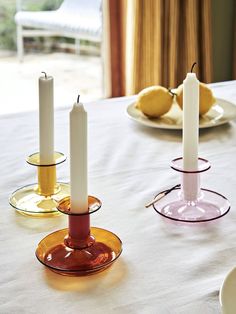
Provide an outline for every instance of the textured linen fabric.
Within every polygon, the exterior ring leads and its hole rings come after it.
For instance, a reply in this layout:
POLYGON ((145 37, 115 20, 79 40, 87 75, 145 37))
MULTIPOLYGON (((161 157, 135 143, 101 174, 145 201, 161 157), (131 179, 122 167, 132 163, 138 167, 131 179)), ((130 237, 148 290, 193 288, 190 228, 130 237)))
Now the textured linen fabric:
MULTIPOLYGON (((25 158, 38 150, 38 113, 34 112, 2 116, 0 120, 0 160, 0 207, 1 211, 0 222, 0 314, 63 313, 96 314, 100 313, 157 314, 211 314, 220 313, 218 298, 219 289, 225 276, 236 264, 236 196, 235 191, 236 121, 217 127, 200 131, 199 155, 209 160, 213 167, 201 176, 202 186, 222 193, 230 200, 232 208, 228 215, 212 223, 187 226, 172 223, 162 218, 151 208, 143 207, 157 192, 180 182, 179 174, 170 168, 169 164, 172 159, 181 155, 182 147, 181 132, 155 129, 140 126, 129 120, 125 113, 126 106, 136 97, 126 97, 84 104, 88 112, 89 130, 89 193, 100 198, 103 203, 101 210, 91 216, 91 224, 114 232, 123 240, 123 253, 114 265, 102 273, 87 277, 64 277, 49 271, 38 262, 34 254, 38 242, 49 233, 67 226, 67 218, 62 215, 56 218, 37 219, 19 215, 8 203, 8 197, 14 189, 36 181, 36 168, 25 163, 25 158)), ((68 155, 68 137, 69 107, 55 112, 55 149, 68 155)), ((215 96, 224 98, 236 103, 236 81, 212 85, 215 96)), ((58 181, 69 181, 69 161, 58 166, 58 181)))

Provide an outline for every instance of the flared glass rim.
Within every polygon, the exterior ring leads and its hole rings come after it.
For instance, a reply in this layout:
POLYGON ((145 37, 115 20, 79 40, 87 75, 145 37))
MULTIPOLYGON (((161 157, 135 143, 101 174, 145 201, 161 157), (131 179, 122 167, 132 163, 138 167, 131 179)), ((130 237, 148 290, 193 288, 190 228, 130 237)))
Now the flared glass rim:
POLYGON ((211 164, 210 163, 207 159, 201 158, 199 156, 198 161, 198 170, 184 170, 183 167, 183 157, 179 157, 174 159, 171 161, 170 167, 175 170, 179 172, 192 174, 197 173, 205 172, 211 168, 211 164))
POLYGON ((38 152, 32 154, 27 157, 26 162, 31 165, 41 167, 48 167, 57 165, 62 163, 66 160, 66 156, 63 153, 55 151, 54 154, 54 163, 46 164, 44 164, 40 163, 40 153, 38 152))
POLYGON ((96 212, 101 208, 102 204, 102 203, 97 197, 88 195, 88 212, 82 213, 78 213, 70 212, 70 196, 68 196, 59 201, 57 208, 58 211, 64 214, 72 216, 82 216, 89 215, 96 212))

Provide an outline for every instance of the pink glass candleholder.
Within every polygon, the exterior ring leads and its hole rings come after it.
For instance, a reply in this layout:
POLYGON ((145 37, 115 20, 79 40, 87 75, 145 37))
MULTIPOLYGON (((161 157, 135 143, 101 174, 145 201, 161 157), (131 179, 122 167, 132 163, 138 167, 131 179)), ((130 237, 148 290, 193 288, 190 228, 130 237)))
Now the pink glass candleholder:
POLYGON ((89 195, 88 200, 88 212, 83 214, 71 213, 70 210, 70 197, 67 197, 61 200, 58 206, 58 210, 64 214, 68 214, 68 228, 62 229, 48 235, 39 243, 36 252, 36 256, 41 263, 53 271, 62 275, 77 276, 83 276, 88 275, 102 271, 111 265, 120 255, 122 251, 122 243, 118 236, 107 230, 95 227, 90 227, 90 215, 100 209, 101 205, 101 201, 95 197, 89 195))
POLYGON ((41 217, 47 217, 56 215, 61 214, 57 209, 57 205, 59 200, 69 195, 70 191, 68 183, 57 182, 56 170, 56 166, 64 162, 66 158, 63 153, 58 152, 54 152, 54 164, 44 164, 40 162, 40 157, 39 153, 35 153, 31 155, 27 158, 27 163, 31 165, 36 166, 38 171, 38 182, 36 183, 27 185, 20 188, 13 192, 9 199, 10 205, 16 209, 20 214, 41 217))
POLYGON ((217 219, 227 214, 230 209, 230 204, 226 197, 217 192, 200 187, 200 174, 211 168, 210 164, 206 159, 200 158, 198 160, 198 171, 187 171, 183 170, 183 158, 177 158, 173 160, 172 159, 171 168, 177 171, 181 174, 181 183, 180 187, 175 187, 169 190, 163 191, 154 198, 153 206, 156 212, 165 217, 172 220, 191 223, 205 222, 217 219))

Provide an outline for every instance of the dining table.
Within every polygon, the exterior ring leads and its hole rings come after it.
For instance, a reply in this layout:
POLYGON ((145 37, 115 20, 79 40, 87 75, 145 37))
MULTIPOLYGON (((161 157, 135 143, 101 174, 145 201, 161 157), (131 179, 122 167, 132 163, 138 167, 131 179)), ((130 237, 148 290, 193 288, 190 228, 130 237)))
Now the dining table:
MULTIPOLYGON (((17 113, 0 116, 0 211, 0 314, 61 313, 98 314, 102 313, 133 314, 220 314, 219 291, 226 274, 236 265, 236 119, 220 125, 199 130, 199 156, 208 160, 212 168, 201 175, 201 186, 218 192, 226 197, 231 205, 230 211, 219 219, 208 222, 187 224, 162 217, 151 207, 144 207, 158 193, 180 183, 180 174, 169 167, 172 159, 182 156, 182 130, 164 129, 146 126, 130 119, 126 109, 138 96, 130 96, 100 100, 84 104, 88 117, 88 193, 97 197, 102 201, 102 208, 91 216, 91 226, 102 228, 112 231, 121 239, 123 246, 122 254, 111 267, 102 272, 88 276, 79 277, 63 276, 44 267, 35 257, 35 251, 39 242, 47 235, 59 229, 66 228, 68 223, 66 215, 37 218, 21 214, 9 205, 9 198, 12 192, 18 188, 37 181, 36 169, 25 162, 28 155, 38 151, 39 143, 38 111, 17 113)), ((57 167, 58 181, 69 182, 69 115, 72 105, 65 104, 64 108, 55 109, 55 150, 62 152, 67 156, 67 161, 57 167)), ((236 104, 236 80, 209 84, 214 96, 236 104)))

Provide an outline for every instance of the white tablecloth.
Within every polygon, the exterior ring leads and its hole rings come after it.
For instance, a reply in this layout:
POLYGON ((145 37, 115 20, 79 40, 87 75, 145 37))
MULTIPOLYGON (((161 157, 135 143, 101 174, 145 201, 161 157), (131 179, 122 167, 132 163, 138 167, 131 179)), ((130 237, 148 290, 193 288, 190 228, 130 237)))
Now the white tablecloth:
MULTIPOLYGON (((199 154, 210 161, 212 165, 211 170, 202 175, 202 186, 213 189, 225 195, 230 200, 232 207, 230 213, 214 223, 190 226, 176 225, 162 218, 151 208, 147 209, 143 206, 159 191, 172 186, 180 181, 179 175, 168 166, 172 159, 182 155, 181 132, 155 129, 140 126, 129 120, 125 113, 126 107, 135 97, 129 97, 102 101, 86 105, 89 117, 89 194, 98 196, 103 201, 103 208, 92 216, 92 225, 108 229, 116 233, 123 240, 123 253, 116 263, 106 271, 89 277, 66 277, 58 275, 44 268, 36 259, 34 253, 38 242, 46 235, 56 230, 67 226, 66 217, 39 219, 26 217, 16 213, 8 204, 8 197, 14 189, 36 181, 36 169, 25 162, 25 157, 38 150, 38 117, 36 112, 4 116, 0 117, 0 176, 0 206, 1 210, 0 223, 0 314, 45 313, 77 313, 84 314, 115 313, 130 314, 143 313, 200 314, 221 313, 218 301, 219 288, 227 272, 236 265, 236 178, 235 174, 236 138, 236 121, 214 128, 201 130, 199 154)), ((69 107, 55 112, 56 149, 68 155, 68 115, 69 107)), ((236 103, 236 81, 211 85, 215 95, 236 103)), ((69 181, 69 162, 58 166, 58 180, 69 181)))

